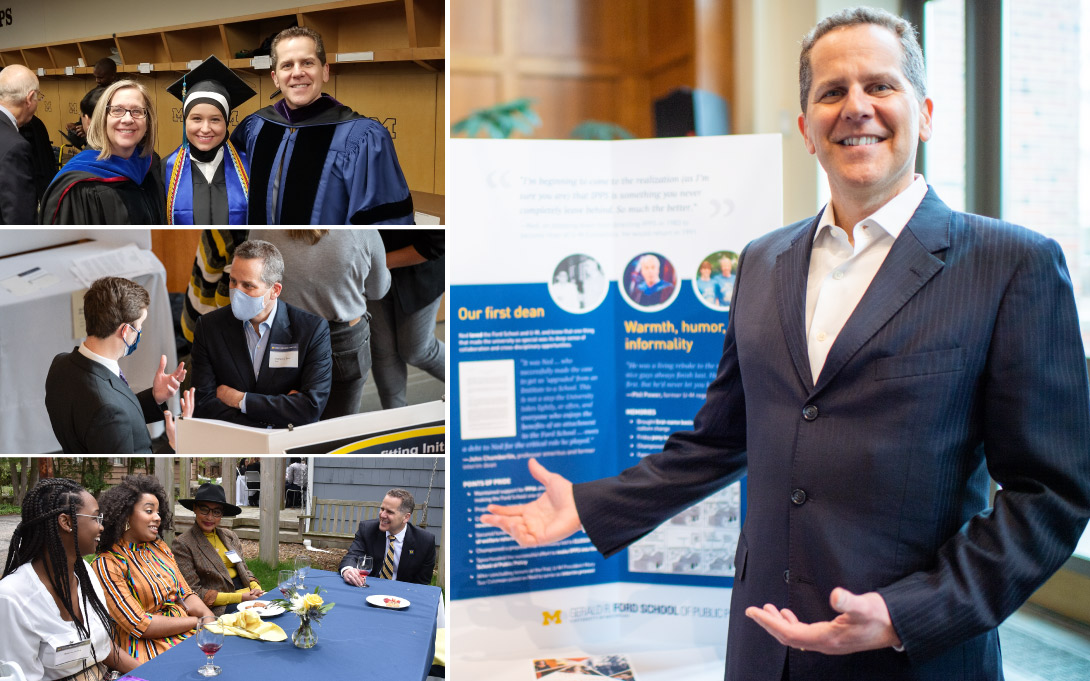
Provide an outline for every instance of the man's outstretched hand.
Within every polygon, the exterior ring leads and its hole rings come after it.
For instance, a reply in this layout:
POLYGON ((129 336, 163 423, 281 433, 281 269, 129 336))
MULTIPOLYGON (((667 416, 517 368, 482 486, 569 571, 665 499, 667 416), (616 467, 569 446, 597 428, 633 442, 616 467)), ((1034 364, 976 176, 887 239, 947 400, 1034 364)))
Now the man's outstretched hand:
POLYGON ((831 621, 807 624, 800 622, 793 612, 787 609, 778 610, 773 604, 766 604, 764 608, 750 607, 746 609, 746 615, 758 623, 782 644, 790 647, 832 655, 846 654, 901 645, 901 641, 893 628, 887 607, 881 595, 876 592, 857 595, 839 587, 831 591, 830 604, 840 614, 831 621))
POLYGON ((575 504, 571 482, 559 474, 550 472, 532 457, 529 461, 529 471, 536 480, 545 486, 545 492, 538 498, 530 503, 511 506, 489 505, 487 514, 480 516, 480 522, 502 529, 510 535, 523 547, 532 547, 551 543, 564 539, 580 529, 581 524, 575 504))

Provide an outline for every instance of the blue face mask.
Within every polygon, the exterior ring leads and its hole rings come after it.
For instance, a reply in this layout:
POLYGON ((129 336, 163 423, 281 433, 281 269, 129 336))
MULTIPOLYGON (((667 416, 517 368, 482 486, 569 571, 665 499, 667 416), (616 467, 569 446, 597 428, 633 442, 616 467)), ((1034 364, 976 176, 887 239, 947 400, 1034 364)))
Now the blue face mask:
POLYGON ((131 345, 123 340, 127 348, 126 356, 132 355, 136 350, 142 334, 142 330, 137 329, 129 324, 126 324, 129 328, 137 332, 137 336, 135 340, 131 345))
POLYGON ((264 308, 265 304, 264 295, 255 297, 250 296, 246 294, 239 289, 235 288, 230 290, 230 299, 232 312, 235 318, 241 321, 247 321, 259 315, 264 308))

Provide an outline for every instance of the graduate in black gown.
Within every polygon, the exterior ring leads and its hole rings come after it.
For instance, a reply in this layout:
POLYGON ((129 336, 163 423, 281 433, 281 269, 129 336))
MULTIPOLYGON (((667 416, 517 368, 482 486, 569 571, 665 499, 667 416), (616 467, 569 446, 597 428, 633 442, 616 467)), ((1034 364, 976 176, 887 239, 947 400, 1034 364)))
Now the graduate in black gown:
POLYGON ((166 191, 166 211, 168 224, 207 225, 247 225, 247 202, 249 189, 248 160, 227 138, 227 126, 231 110, 254 96, 256 92, 216 57, 211 56, 166 89, 182 102, 185 138, 181 146, 168 156, 163 168, 166 191))
POLYGON ((46 190, 39 213, 39 223, 91 225, 112 224, 165 224, 163 187, 158 172, 153 171, 156 118, 149 92, 137 81, 121 80, 112 84, 104 91, 95 108, 87 134, 88 149, 74 156, 61 170, 46 190))

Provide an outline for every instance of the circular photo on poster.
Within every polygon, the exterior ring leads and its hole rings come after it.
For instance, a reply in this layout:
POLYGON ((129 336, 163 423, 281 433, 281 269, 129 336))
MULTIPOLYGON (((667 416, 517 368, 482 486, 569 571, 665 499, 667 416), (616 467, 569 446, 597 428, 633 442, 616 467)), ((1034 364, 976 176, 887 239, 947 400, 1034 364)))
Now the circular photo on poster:
POLYGON ((637 255, 628 263, 618 284, 624 299, 634 308, 648 312, 660 310, 669 305, 677 295, 678 291, 677 283, 678 279, 676 267, 665 256, 654 252, 644 252, 637 255))
POLYGON ((553 300, 560 309, 570 313, 580 314, 589 312, 597 308, 605 298, 608 286, 604 271, 600 263, 593 257, 583 254, 573 254, 564 258, 554 269, 549 285, 549 292, 553 300))
POLYGON ((705 306, 718 311, 728 311, 733 293, 735 278, 734 271, 737 265, 738 255, 732 251, 716 251, 704 258, 699 264, 693 280, 694 291, 697 297, 705 306))

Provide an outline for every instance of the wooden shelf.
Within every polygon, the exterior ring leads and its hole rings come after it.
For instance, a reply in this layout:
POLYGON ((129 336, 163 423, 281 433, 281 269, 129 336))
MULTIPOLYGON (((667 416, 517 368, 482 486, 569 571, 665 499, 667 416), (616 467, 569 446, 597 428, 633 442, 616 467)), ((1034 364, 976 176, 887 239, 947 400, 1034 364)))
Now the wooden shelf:
POLYGON ((0 49, 0 65, 21 64, 42 72, 41 87, 46 96, 37 113, 57 142, 56 130, 78 118, 78 102, 95 84, 92 75, 94 63, 106 56, 120 58, 119 74, 141 81, 151 92, 158 115, 157 152, 164 158, 176 147, 182 136, 180 103, 166 92, 166 87, 189 69, 189 63, 213 55, 226 63, 257 90, 259 95, 232 112, 231 127, 245 116, 276 100, 268 68, 253 68, 251 54, 283 29, 296 25, 309 27, 321 33, 332 75, 324 90, 354 109, 383 123, 389 129, 411 190, 443 195, 444 189, 443 149, 446 129, 444 88, 446 15, 444 0, 342 0, 314 5, 116 34, 91 36, 54 43, 0 49), (151 74, 140 74, 141 63, 151 64, 151 74))

